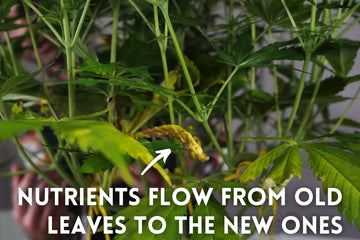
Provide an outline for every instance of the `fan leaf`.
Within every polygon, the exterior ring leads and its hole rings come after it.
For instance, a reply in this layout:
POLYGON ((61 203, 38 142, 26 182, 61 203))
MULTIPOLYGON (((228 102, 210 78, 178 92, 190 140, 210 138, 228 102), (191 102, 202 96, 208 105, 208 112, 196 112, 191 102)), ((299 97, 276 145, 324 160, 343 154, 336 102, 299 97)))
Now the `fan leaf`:
POLYGON ((342 193, 342 201, 338 206, 340 213, 345 214, 349 222, 353 222, 355 220, 360 229, 360 184, 359 186, 360 178, 360 163, 357 155, 327 146, 321 146, 318 144, 307 143, 303 147, 308 154, 309 160, 314 173, 316 175, 322 180, 325 193, 327 193, 327 188, 338 188, 342 193))

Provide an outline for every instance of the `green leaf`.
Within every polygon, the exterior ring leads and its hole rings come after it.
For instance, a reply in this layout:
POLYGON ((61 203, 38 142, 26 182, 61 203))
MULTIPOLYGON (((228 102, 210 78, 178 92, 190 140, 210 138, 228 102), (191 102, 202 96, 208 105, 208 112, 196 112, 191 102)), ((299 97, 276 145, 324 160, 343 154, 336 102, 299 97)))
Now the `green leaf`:
MULTIPOLYGON (((336 76, 332 76, 322 81, 319 88, 318 95, 319 96, 327 96, 325 97, 333 96, 337 94, 343 90, 347 84, 347 80, 344 78, 336 76)), ((316 84, 312 84, 304 89, 304 94, 310 98, 310 97, 313 93, 316 84)))
POLYGON ((302 161, 301 156, 299 151, 299 147, 295 145, 295 146, 292 147, 286 150, 286 153, 280 156, 280 158, 276 161, 275 162, 270 172, 267 176, 273 179, 276 185, 280 185, 283 183, 293 175, 299 176, 297 177, 301 180, 302 166, 302 161))
POLYGON ((324 55, 338 75, 345 78, 352 68, 355 62, 354 61, 357 55, 357 52, 360 46, 359 42, 355 42, 347 40, 341 40, 337 41, 334 41, 329 44, 328 48, 325 52, 324 55))
POLYGON ((0 97, 2 97, 7 94, 11 93, 15 93, 32 87, 40 84, 33 79, 36 75, 37 75, 42 71, 45 69, 41 69, 37 71, 29 74, 17 76, 10 77, 1 87, 0 92, 0 97))
POLYGON ((283 144, 271 150, 271 151, 260 156, 248 167, 247 167, 241 175, 239 180, 244 183, 249 181, 254 180, 260 176, 264 169, 267 169, 271 163, 272 163, 285 152, 285 150, 293 145, 294 144, 283 144))
POLYGON ((360 184, 359 186, 360 178, 360 163, 358 154, 354 154, 337 149, 325 146, 320 146, 309 143, 302 146, 308 154, 310 163, 315 175, 316 175, 322 180, 325 193, 327 193, 327 189, 331 187, 339 189, 342 194, 342 201, 338 206, 340 213, 345 214, 350 224, 354 219, 360 229, 360 184))
POLYGON ((231 53, 221 50, 217 50, 217 52, 220 58, 226 63, 233 66, 237 66, 241 65, 244 60, 249 56, 253 48, 252 45, 250 37, 247 35, 243 35, 241 36, 237 36, 237 38, 233 45, 232 44, 232 49, 231 53))
MULTIPOLYGON (((55 133, 59 135, 60 137, 65 138, 71 143, 77 143, 82 151, 86 152, 90 150, 101 152, 113 165, 118 167, 119 170, 128 184, 133 185, 134 181, 128 167, 130 165, 126 160, 125 156, 128 155, 135 159, 141 159, 145 164, 149 164, 152 161, 153 157, 143 145, 131 137, 119 131, 112 125, 106 122, 90 121, 58 121, 54 126, 55 133)), ((157 163, 153 166, 163 177, 167 181, 170 186, 171 184, 169 177, 161 167, 157 163)))
POLYGON ((197 206, 196 207, 193 214, 194 219, 198 220, 198 217, 202 217, 203 222, 202 227, 205 225, 204 217, 209 216, 214 216, 214 226, 213 228, 215 232, 214 234, 192 234, 189 240, 218 240, 222 239, 233 240, 237 240, 241 239, 239 235, 233 232, 226 235, 224 235, 224 216, 228 217, 228 213, 226 212, 224 207, 213 197, 211 197, 207 205, 203 204, 203 203, 197 206))
MULTIPOLYGON (((262 19, 271 26, 278 25, 289 27, 292 26, 288 16, 280 0, 270 0, 262 1, 258 0, 258 1, 247 0, 245 5, 247 9, 252 15, 260 17, 262 19)), ((308 18, 309 7, 304 4, 304 0, 287 0, 286 3, 295 21, 300 23, 303 20, 308 18)))
POLYGON ((232 52, 234 56, 236 65, 240 65, 243 61, 245 59, 249 56, 253 48, 252 44, 251 39, 249 36, 245 35, 241 36, 238 36, 236 41, 235 42, 232 47, 232 52))
POLYGON ((88 59, 83 67, 77 69, 76 71, 79 72, 91 72, 102 76, 111 77, 120 76, 126 72, 126 70, 117 63, 114 63, 104 64, 88 59))
POLYGON ((238 65, 236 63, 236 61, 233 55, 225 51, 221 50, 217 50, 217 52, 219 56, 224 62, 224 63, 234 66, 238 65))
MULTIPOLYGON (((161 206, 159 199, 155 200, 153 206, 149 206, 149 198, 148 196, 141 199, 140 204, 136 206, 129 206, 122 210, 117 213, 116 216, 124 216, 127 221, 125 224, 126 228, 126 232, 124 234, 115 236, 114 240, 141 239, 178 239, 179 235, 178 224, 174 224, 176 223, 174 219, 175 216, 181 216, 186 215, 187 205, 183 206, 178 206, 173 203, 168 206, 161 206), (146 223, 148 222, 151 217, 156 216, 160 216, 164 218, 167 224, 165 232, 159 235, 156 235, 150 232, 146 224, 143 226, 143 233, 138 235, 138 223, 134 220, 134 216, 146 216, 147 218, 146 223)), ((165 190, 165 200, 171 202, 171 195, 175 189, 169 188, 165 190)), ((196 185, 192 184, 191 185, 187 184, 178 187, 184 187, 188 189, 192 187, 196 187, 196 185)), ((154 223, 154 228, 157 229, 161 227, 154 223)), ((179 200, 183 200, 180 195, 179 196, 179 200)))
MULTIPOLYGON (((211 178, 213 177, 212 175, 205 179, 203 181, 209 184, 213 189, 219 193, 221 193, 223 188, 243 188, 247 191, 251 189, 245 184, 240 183, 236 181, 224 181, 211 178)), ((245 202, 247 202, 247 199, 245 199, 245 202)), ((231 195, 232 197, 234 196, 232 195, 231 195)))
POLYGON ((99 154, 92 154, 84 159, 84 162, 79 169, 77 169, 78 172, 83 173, 96 173, 107 170, 113 166, 110 161, 107 160, 103 155, 99 154))
POLYGON ((354 153, 355 154, 359 154, 360 152, 360 143, 352 142, 354 141, 349 142, 345 141, 340 141, 342 142, 319 142, 311 143, 311 146, 315 147, 319 146, 320 147, 334 148, 342 151, 347 150, 354 153))
POLYGON ((0 121, 0 141, 7 140, 11 139, 12 138, 17 135, 20 135, 27 131, 38 130, 42 130, 44 126, 47 126, 53 123, 54 120, 48 119, 44 120, 4 120, 0 121))
POLYGON ((75 55, 79 56, 81 58, 87 60, 85 59, 90 59, 93 61, 97 62, 98 60, 98 58, 96 52, 83 43, 79 38, 74 45, 73 47, 72 45, 72 50, 73 50, 75 55))
POLYGON ((16 120, 30 120, 41 119, 41 116, 36 113, 29 110, 28 110, 24 113, 23 111, 22 102, 18 102, 14 104, 12 108, 12 118, 16 120))
POLYGON ((271 63, 271 61, 278 60, 303 60, 304 58, 302 51, 298 48, 292 47, 285 47, 287 43, 285 42, 278 42, 280 43, 276 43, 265 46, 242 61, 243 62, 236 66, 239 67, 245 67, 262 66, 262 65, 271 63))

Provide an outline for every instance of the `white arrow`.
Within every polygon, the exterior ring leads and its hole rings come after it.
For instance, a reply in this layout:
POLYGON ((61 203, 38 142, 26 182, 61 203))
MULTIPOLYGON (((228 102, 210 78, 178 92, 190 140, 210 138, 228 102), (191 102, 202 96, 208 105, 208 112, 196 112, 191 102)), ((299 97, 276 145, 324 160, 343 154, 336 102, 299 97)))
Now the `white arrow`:
POLYGON ((167 148, 168 149, 164 149, 155 151, 155 153, 160 154, 152 160, 148 165, 141 173, 141 175, 143 175, 158 161, 163 158, 164 165, 171 152, 171 149, 167 148))

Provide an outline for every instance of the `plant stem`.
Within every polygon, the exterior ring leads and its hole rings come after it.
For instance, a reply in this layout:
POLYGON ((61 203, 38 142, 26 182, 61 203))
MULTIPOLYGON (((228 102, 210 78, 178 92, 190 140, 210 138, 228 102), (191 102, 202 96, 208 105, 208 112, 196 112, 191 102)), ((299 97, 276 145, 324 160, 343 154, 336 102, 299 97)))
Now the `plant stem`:
MULTIPOLYGON (((31 38, 32 45, 34 52, 37 64, 39 69, 41 69, 43 68, 39 53, 37 44, 32 26, 29 11, 29 7, 24 2, 22 2, 24 9, 25 15, 28 26, 28 30, 30 35, 30 40, 31 38)), ((41 71, 41 77, 44 90, 45 96, 47 100, 47 103, 52 114, 57 121, 58 119, 58 117, 51 103, 50 102, 50 95, 48 89, 48 87, 46 83, 46 79, 44 71, 41 71)))
POLYGON ((353 21, 344 28, 336 37, 336 39, 339 39, 353 27, 358 23, 360 22, 360 17, 357 17, 359 18, 355 18, 357 19, 353 21))
POLYGON ((286 11, 291 23, 294 28, 295 32, 300 43, 303 48, 304 50, 305 48, 304 42, 299 32, 299 30, 297 26, 289 9, 288 8, 287 3, 286 5, 285 0, 281 0, 282 3, 285 9, 285 11, 286 11))
MULTIPOLYGON (((230 80, 227 87, 227 139, 228 157, 230 160, 233 159, 234 154, 233 145, 233 130, 232 126, 233 120, 233 112, 232 100, 233 96, 232 83, 230 80)), ((233 26, 232 25, 234 19, 233 17, 234 5, 234 0, 231 0, 229 4, 228 18, 228 22, 229 26, 233 26)), ((229 35, 228 37, 230 40, 228 47, 229 52, 231 52, 234 39, 233 29, 231 28, 229 30, 229 35)), ((230 65, 227 69, 229 73, 230 71, 230 65)))
POLYGON ((163 6, 160 8, 164 17, 166 23, 168 27, 169 31, 171 37, 177 54, 184 73, 186 81, 196 108, 200 117, 200 118, 204 118, 203 110, 202 109, 200 103, 198 99, 188 70, 183 54, 176 36, 176 34, 166 9, 165 10, 163 6))
POLYGON ((230 74, 221 87, 217 93, 214 99, 210 105, 210 108, 207 114, 207 118, 209 117, 221 95, 225 89, 226 87, 230 82, 233 77, 239 69, 240 68, 234 68, 234 69, 230 74))
POLYGON ((307 72, 309 65, 311 56, 311 52, 307 51, 305 53, 305 59, 302 72, 298 89, 297 93, 293 106, 292 112, 291 112, 289 120, 284 136, 287 137, 292 127, 297 111, 299 107, 301 98, 305 84, 307 72))
MULTIPOLYGON (((303 118, 300 126, 298 129, 295 140, 297 141, 301 138, 304 131, 304 129, 311 115, 314 105, 316 99, 320 86, 321 82, 321 78, 319 76, 316 81, 316 84, 312 94, 312 96, 309 103, 308 103, 305 114, 303 118)), ((316 74, 317 72, 318 71, 314 71, 313 74, 316 74)))
MULTIPOLYGON (((247 108, 247 110, 245 122, 245 127, 243 136, 244 138, 240 145, 239 152, 243 152, 245 148, 246 138, 247 137, 250 126, 250 121, 252 109, 252 103, 250 102, 247 108)), ((255 85, 256 71, 255 67, 251 67, 250 80, 250 90, 254 90, 255 89, 255 85)), ((255 49, 256 35, 256 26, 254 21, 252 21, 251 26, 251 39, 252 41, 253 49, 255 49)))
POLYGON ((134 7, 139 14, 143 20, 151 30, 153 32, 155 31, 153 26, 146 17, 141 10, 133 0, 129 0, 130 4, 134 7))
POLYGON ((311 34, 314 34, 315 32, 316 17, 317 9, 317 0, 313 0, 313 3, 311 9, 311 13, 310 28, 311 34))
POLYGON ((22 155, 34 170, 37 174, 38 174, 47 182, 53 187, 57 187, 59 186, 50 179, 50 178, 45 175, 43 171, 42 171, 38 168, 27 154, 25 150, 17 138, 16 136, 14 139, 15 144, 19 150, 22 155))
POLYGON ((227 89, 227 122, 228 126, 227 127, 227 137, 228 155, 229 159, 232 159, 234 155, 233 146, 233 138, 232 133, 233 135, 232 120, 232 95, 233 97, 232 90, 232 83, 230 82, 227 89))
POLYGON ((100 3, 98 3, 94 11, 91 16, 91 18, 89 22, 86 26, 86 28, 83 33, 81 38, 81 42, 82 41, 84 42, 87 36, 89 31, 90 31, 91 27, 92 26, 94 21, 95 21, 95 17, 96 18, 100 8, 103 5, 100 3))
POLYGON ((223 152, 221 147, 217 139, 213 133, 209 124, 207 120, 203 120, 202 123, 205 129, 205 130, 209 136, 216 149, 222 158, 229 168, 233 167, 233 165, 231 161, 227 158, 223 152))
MULTIPOLYGON (((35 12, 48 27, 55 36, 60 43, 65 46, 64 40, 63 39, 54 27, 50 22, 46 20, 45 16, 28 0, 24 0, 25 3, 35 12)), ((62 3, 63 0, 61 0, 62 3)))
POLYGON ((68 81, 68 106, 69 116, 70 118, 74 116, 75 106, 75 95, 73 79, 73 67, 72 54, 71 43, 70 28, 67 10, 64 3, 64 0, 60 0, 62 13, 63 17, 62 22, 63 28, 64 42, 66 58, 67 75, 68 81))
POLYGON ((14 52, 13 47, 11 43, 10 37, 8 31, 5 31, 4 33, 8 49, 8 51, 10 55, 11 62, 13 67, 14 75, 17 76, 19 75, 18 65, 17 65, 14 52))
MULTIPOLYGON (((166 25, 165 28, 165 32, 164 36, 161 36, 158 14, 158 8, 155 4, 153 7, 154 17, 155 29, 155 33, 156 37, 160 50, 160 52, 162 61, 164 76, 167 88, 170 89, 170 83, 168 69, 166 54, 167 48, 167 38, 168 30, 166 25)), ((175 124, 175 117, 173 105, 173 101, 172 96, 168 96, 168 102, 170 117, 170 122, 171 124, 175 124)))
POLYGON ((179 99, 175 99, 175 101, 183 107, 195 120, 196 118, 196 116, 194 112, 184 103, 180 100, 179 99))
POLYGON ((201 121, 206 131, 218 152, 224 160, 229 167, 233 165, 228 161, 228 160, 222 150, 221 147, 213 133, 207 119, 208 116, 204 116, 204 113, 196 94, 185 60, 173 27, 167 11, 164 7, 165 6, 160 6, 160 8, 164 17, 166 23, 168 27, 170 35, 173 41, 174 46, 177 54, 184 73, 187 84, 191 94, 197 111, 200 118, 199 120, 201 121))
POLYGON ((337 129, 342 123, 349 112, 352 108, 353 105, 356 101, 357 100, 360 93, 360 86, 359 86, 353 98, 347 107, 342 115, 338 121, 335 125, 330 132, 330 134, 334 133, 337 129))
MULTIPOLYGON (((118 28, 118 21, 119 15, 120 1, 115 1, 115 5, 113 9, 113 22, 112 29, 111 48, 110 59, 110 63, 114 63, 116 62, 117 54, 117 44, 118 34, 117 36, 118 28)), ((110 83, 109 99, 110 98, 111 98, 115 100, 115 87, 114 85, 110 83)), ((109 111, 108 117, 108 121, 111 123, 115 122, 114 121, 114 116, 115 108, 114 108, 109 111)))
MULTIPOLYGON (((23 4, 26 20, 28 25, 28 29, 30 36, 31 41, 35 56, 37 64, 40 70, 42 67, 42 62, 41 62, 39 53, 33 30, 29 13, 29 9, 28 5, 24 4, 24 1, 23 4)), ((48 88, 46 84, 45 74, 44 71, 41 71, 41 76, 43 85, 45 92, 45 93, 48 97, 48 88)))
POLYGON ((86 2, 80 19, 75 33, 71 43, 71 47, 72 46, 75 44, 79 37, 80 33, 81 30, 87 13, 91 0, 86 0, 86 2))
MULTIPOLYGON (((276 109, 277 127, 279 137, 282 137, 282 120, 280 112, 279 99, 278 97, 279 93, 278 81, 277 74, 277 68, 275 67, 272 68, 273 74, 274 86, 274 90, 276 109)), ((273 37, 272 32, 270 27, 268 32, 269 36, 269 38, 271 45, 273 42, 273 37)))

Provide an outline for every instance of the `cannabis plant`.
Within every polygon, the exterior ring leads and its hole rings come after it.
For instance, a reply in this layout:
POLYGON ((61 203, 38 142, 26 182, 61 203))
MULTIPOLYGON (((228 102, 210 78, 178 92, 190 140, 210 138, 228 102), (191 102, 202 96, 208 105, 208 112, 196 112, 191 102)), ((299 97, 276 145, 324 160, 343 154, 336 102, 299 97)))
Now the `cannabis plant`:
MULTIPOLYGON (((45 173, 54 169, 73 188, 100 187, 105 190, 117 184, 125 184, 130 187, 140 184, 144 190, 138 206, 89 206, 90 214, 125 216, 141 215, 151 217, 159 214, 169 222, 176 216, 188 215, 194 217, 212 215, 220 219, 229 213, 213 196, 208 204, 163 207, 158 203, 146 207, 148 182, 156 182, 156 186, 165 185, 169 194, 180 188, 213 188, 219 192, 226 187, 242 187, 248 191, 255 186, 280 192, 294 177, 301 178, 304 163, 309 162, 315 176, 322 180, 325 192, 331 187, 337 188, 342 192, 343 200, 338 206, 341 214, 345 214, 348 221, 360 225, 360 145, 359 134, 341 131, 343 125, 358 129, 360 124, 356 119, 348 119, 347 115, 359 96, 360 87, 350 99, 339 95, 344 88, 360 79, 360 75, 349 75, 350 71, 360 74, 358 69, 353 69, 360 42, 344 38, 360 21, 360 1, 312 0, 201 0, 197 1, 185 0, 107 0, 68 0, 34 1, 2 0, 0 4, 1 39, 0 52, 0 115, 0 140, 12 140, 31 167, 28 171, 37 173, 52 186, 58 186, 45 173), (19 137, 26 131, 36 131, 50 161, 38 164, 20 142, 19 137), (152 179, 139 173, 157 156, 156 151, 170 148, 173 154, 165 165, 159 162, 153 165, 152 179), (333 104, 344 101, 348 104, 340 118, 330 118, 329 109, 333 104), (56 50, 54 58, 47 62, 41 48, 46 43, 56 50), (30 72, 23 67, 24 58, 31 55, 30 60, 36 63, 38 70, 30 72), (43 129, 48 129, 56 139, 52 144, 43 129), (15 6, 21 9, 17 14, 8 14, 15 6), (20 29, 22 34, 12 34, 20 29), (265 82, 270 88, 263 88, 265 82)), ((176 227, 168 227, 165 232, 166 239, 195 239, 205 237, 205 233, 180 232, 176 227)), ((139 239, 135 221, 126 221, 127 231, 113 239, 139 239)), ((241 239, 237 233, 223 236, 223 224, 216 224, 212 239, 241 239)), ((150 239, 153 234, 149 230, 143 231, 142 239, 150 239)))

